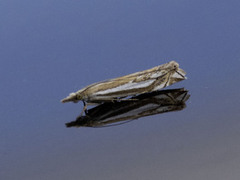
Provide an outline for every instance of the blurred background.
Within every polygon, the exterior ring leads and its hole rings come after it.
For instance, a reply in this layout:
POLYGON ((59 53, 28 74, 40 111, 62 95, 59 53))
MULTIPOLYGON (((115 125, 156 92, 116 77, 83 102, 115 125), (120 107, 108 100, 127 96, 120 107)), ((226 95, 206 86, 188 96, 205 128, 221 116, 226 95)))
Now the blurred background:
POLYGON ((239 73, 240 59, 240 20, 239 1, 230 0, 206 1, 172 0, 168 1, 146 0, 100 0, 44 0, 40 1, 28 0, 0 0, 0 75, 1 91, 0 112, 1 116, 0 137, 0 178, 6 180, 34 180, 47 179, 51 180, 80 179, 97 180, 144 179, 199 180, 206 179, 217 180, 221 179, 238 180, 240 176, 240 124, 239 97, 240 79, 239 73), (82 103, 61 104, 60 100, 70 93, 95 82, 124 75, 163 64, 172 60, 177 61, 186 72, 188 79, 169 88, 186 88, 191 95, 184 110, 146 117, 123 125, 105 128, 66 128, 65 123, 74 120, 80 113, 83 107, 82 103))

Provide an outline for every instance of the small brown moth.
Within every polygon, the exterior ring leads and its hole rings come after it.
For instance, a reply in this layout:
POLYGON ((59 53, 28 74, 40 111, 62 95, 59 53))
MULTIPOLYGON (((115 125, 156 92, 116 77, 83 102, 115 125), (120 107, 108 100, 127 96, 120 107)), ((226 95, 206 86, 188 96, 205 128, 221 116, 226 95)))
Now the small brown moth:
POLYGON ((186 79, 186 74, 183 70, 179 68, 179 64, 174 61, 158 66, 154 67, 150 69, 138 72, 124 76, 92 84, 73 93, 71 93, 65 98, 60 101, 64 103, 72 101, 73 102, 83 101, 84 105, 84 109, 86 109, 85 102, 90 103, 98 103, 110 101, 117 101, 130 100, 128 99, 124 99, 125 97, 137 95, 151 92, 156 91, 172 84, 180 81, 186 79))

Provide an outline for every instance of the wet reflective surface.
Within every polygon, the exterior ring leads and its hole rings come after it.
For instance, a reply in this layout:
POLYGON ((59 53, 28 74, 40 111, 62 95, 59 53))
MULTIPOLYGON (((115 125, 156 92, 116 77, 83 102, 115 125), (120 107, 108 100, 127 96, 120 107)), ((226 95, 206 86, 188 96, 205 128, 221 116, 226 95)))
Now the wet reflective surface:
POLYGON ((118 125, 147 116, 174 111, 179 111, 185 108, 185 101, 187 101, 190 96, 186 90, 182 89, 172 89, 170 90, 165 90, 148 93, 132 97, 132 98, 121 100, 118 102, 110 102, 112 103, 107 102, 97 106, 91 109, 86 111, 86 115, 84 116, 80 114, 75 121, 70 122, 65 124, 68 127, 106 127, 118 125))
POLYGON ((238 180, 240 175, 240 147, 239 143, 240 131, 239 91, 240 85, 239 69, 240 65, 240 38, 239 34, 240 24, 239 1, 233 1, 170 1, 166 2, 158 1, 72 1, 55 0, 41 1, 21 1, 11 0, 0 2, 0 73, 1 91, 0 112, 1 116, 0 137, 0 177, 5 180, 38 179, 56 180, 67 179, 97 179, 101 180, 144 179, 198 180, 206 179, 217 180, 221 179, 238 180), (76 121, 83 107, 82 103, 63 104, 59 101, 70 92, 80 89, 92 83, 132 73, 163 64, 175 59, 187 73, 188 79, 171 86, 167 89, 185 88, 191 96, 185 103, 186 107, 178 110, 165 113, 156 113, 152 111, 155 106, 162 112, 158 102, 150 106, 141 106, 141 103, 133 106, 129 104, 123 107, 122 119, 127 117, 128 107, 131 118, 129 120, 116 122, 121 107, 111 105, 117 109, 109 111, 99 106, 88 111, 93 119, 91 126, 111 126, 104 128, 75 127, 67 128, 65 123, 76 121), (139 117, 139 107, 143 107, 146 116, 139 117), (103 116, 94 116, 100 110, 104 112, 103 116), (110 112, 110 119, 105 119, 110 112))

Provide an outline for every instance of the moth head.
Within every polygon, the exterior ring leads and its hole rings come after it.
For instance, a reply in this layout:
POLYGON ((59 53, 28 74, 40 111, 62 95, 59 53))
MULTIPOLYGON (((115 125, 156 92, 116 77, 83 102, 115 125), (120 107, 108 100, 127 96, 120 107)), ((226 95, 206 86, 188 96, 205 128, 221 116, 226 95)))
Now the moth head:
POLYGON ((63 103, 68 102, 72 102, 76 103, 80 100, 82 100, 82 98, 79 94, 75 93, 70 93, 69 96, 68 96, 60 101, 63 103))

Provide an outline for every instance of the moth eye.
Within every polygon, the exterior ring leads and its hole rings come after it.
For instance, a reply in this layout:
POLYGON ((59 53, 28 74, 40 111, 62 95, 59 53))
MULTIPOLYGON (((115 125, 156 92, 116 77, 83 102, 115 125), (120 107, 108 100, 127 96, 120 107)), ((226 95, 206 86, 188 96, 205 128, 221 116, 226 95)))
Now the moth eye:
POLYGON ((78 100, 82 99, 81 95, 78 94, 76 97, 78 98, 76 99, 80 99, 78 100))

